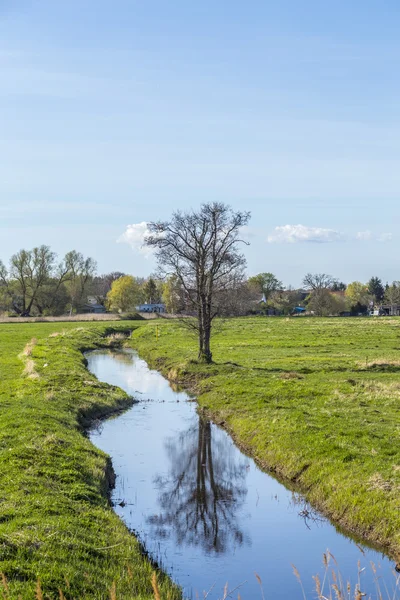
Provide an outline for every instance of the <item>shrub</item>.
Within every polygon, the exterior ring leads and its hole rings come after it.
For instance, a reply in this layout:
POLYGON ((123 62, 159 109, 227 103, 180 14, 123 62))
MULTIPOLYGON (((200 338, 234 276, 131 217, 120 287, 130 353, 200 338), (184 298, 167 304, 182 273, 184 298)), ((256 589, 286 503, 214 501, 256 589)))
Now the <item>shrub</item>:
POLYGON ((121 320, 145 320, 143 316, 136 312, 132 312, 134 313, 127 313, 123 314, 120 316, 121 320))

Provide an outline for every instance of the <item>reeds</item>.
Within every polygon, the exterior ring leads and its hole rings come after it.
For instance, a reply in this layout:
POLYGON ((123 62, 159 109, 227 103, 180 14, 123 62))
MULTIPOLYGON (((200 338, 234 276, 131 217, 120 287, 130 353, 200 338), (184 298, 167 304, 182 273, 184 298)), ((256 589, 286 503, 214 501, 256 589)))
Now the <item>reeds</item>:
MULTIPOLYGON (((328 550, 322 557, 324 572, 322 579, 318 574, 313 577, 315 593, 308 597, 304 588, 300 573, 296 567, 292 565, 293 573, 299 583, 304 600, 311 600, 315 597, 319 600, 400 600, 400 575, 393 570, 394 580, 394 587, 390 590, 386 582, 382 580, 375 564, 371 560, 370 567, 374 577, 375 593, 362 589, 361 576, 365 569, 358 561, 357 568, 357 583, 352 587, 349 581, 344 581, 336 560, 332 553, 328 550), (330 563, 334 564, 332 569, 330 563)), ((170 600, 170 594, 163 596, 160 589, 156 571, 152 571, 151 584, 154 600, 170 600)), ((0 572, 0 596, 3 600, 7 600, 11 598, 9 583, 5 574, 0 572)), ((227 582, 219 600, 226 600, 234 597, 233 595, 246 581, 230 589, 227 582)), ((38 578, 35 589, 35 600, 45 600, 40 580, 38 578)), ((116 584, 114 581, 109 592, 109 600, 118 600, 116 584)), ((254 573, 260 588, 260 600, 266 600, 264 593, 262 580, 258 574, 254 573)), ((61 589, 59 589, 59 600, 66 600, 66 597, 61 589)), ((214 589, 214 584, 209 591, 203 595, 203 600, 205 600, 214 589)), ((128 566, 129 579, 131 579, 132 571, 128 566)), ((243 600, 238 591, 237 600, 243 600)))
MULTIPOLYGON (((388 583, 383 580, 379 574, 376 565, 371 561, 370 566, 373 576, 375 591, 364 589, 361 579, 361 575, 365 572, 366 567, 361 567, 360 561, 358 561, 357 568, 357 580, 356 584, 352 586, 350 582, 344 580, 340 571, 339 566, 333 554, 328 550, 323 555, 323 560, 324 572, 322 580, 318 574, 313 577, 314 581, 316 596, 319 600, 400 600, 400 575, 393 571, 394 581, 394 585, 390 591, 388 587, 388 583)), ((293 565, 293 570, 296 577, 300 584, 304 600, 308 600, 306 596, 300 575, 297 569, 293 565)))
POLYGON ((34 348, 37 343, 37 338, 32 338, 25 346, 22 352, 20 353, 19 358, 25 363, 25 367, 23 373, 27 377, 30 379, 35 379, 39 378, 39 374, 37 372, 35 368, 35 364, 32 358, 31 359, 32 353, 34 348))

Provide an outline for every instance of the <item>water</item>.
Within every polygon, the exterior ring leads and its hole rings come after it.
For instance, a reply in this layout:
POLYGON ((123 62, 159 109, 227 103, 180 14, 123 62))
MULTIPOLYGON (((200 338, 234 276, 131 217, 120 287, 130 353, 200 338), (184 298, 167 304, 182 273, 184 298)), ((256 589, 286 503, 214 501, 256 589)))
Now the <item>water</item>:
POLYGON ((241 586, 231 597, 237 598, 238 590, 244 600, 262 598, 255 572, 261 579, 266 599, 303 598, 300 586, 291 569, 293 564, 299 572, 308 598, 316 598, 313 576, 318 573, 323 577, 322 555, 328 549, 334 555, 343 578, 354 586, 360 577, 361 589, 374 593, 375 587, 370 561, 374 562, 389 591, 395 587, 394 564, 379 552, 363 547, 364 555, 357 544, 337 531, 335 527, 304 503, 302 498, 259 469, 256 464, 239 450, 225 431, 197 416, 195 403, 190 401, 186 393, 173 390, 166 379, 153 370, 131 350, 116 352, 98 351, 87 354, 89 370, 102 381, 119 386, 140 401, 123 414, 108 420, 90 434, 93 443, 111 456, 117 479, 112 498, 117 513, 142 541, 150 553, 184 590, 186 598, 200 598, 215 585, 207 599, 214 600, 221 598, 227 581, 230 589, 241 586), (358 575, 358 560, 363 571, 358 575))

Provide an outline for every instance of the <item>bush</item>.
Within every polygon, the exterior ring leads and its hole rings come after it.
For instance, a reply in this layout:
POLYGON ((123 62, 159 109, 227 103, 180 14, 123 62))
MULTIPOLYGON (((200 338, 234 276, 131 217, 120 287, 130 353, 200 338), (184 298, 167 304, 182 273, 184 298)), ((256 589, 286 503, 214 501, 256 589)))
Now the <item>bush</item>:
POLYGON ((136 312, 132 312, 134 313, 129 313, 121 314, 120 316, 121 320, 145 320, 143 316, 136 312))

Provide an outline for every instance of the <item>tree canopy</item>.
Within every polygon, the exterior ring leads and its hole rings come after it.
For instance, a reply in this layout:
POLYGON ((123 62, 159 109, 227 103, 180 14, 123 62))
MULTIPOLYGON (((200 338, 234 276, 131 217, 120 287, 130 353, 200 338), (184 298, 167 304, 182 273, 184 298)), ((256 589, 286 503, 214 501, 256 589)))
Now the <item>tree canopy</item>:
POLYGON ((202 205, 198 211, 176 211, 169 221, 152 222, 148 225, 150 233, 146 240, 146 245, 154 249, 160 270, 166 276, 175 276, 184 290, 186 303, 195 315, 195 320, 190 322, 198 333, 199 349, 199 360, 209 363, 213 360, 210 343, 213 320, 222 313, 226 297, 244 278, 245 259, 239 250, 239 243, 246 243, 240 236, 240 229, 249 222, 250 212, 236 212, 224 204, 215 202, 202 205))
POLYGON ((107 305, 109 310, 123 312, 134 309, 143 299, 143 292, 140 283, 132 276, 123 276, 112 282, 111 288, 107 295, 107 305))
POLYGON ((268 302, 272 294, 282 289, 283 285, 281 281, 279 281, 275 275, 269 272, 261 273, 252 277, 248 278, 248 285, 255 290, 265 297, 265 301, 268 302))

